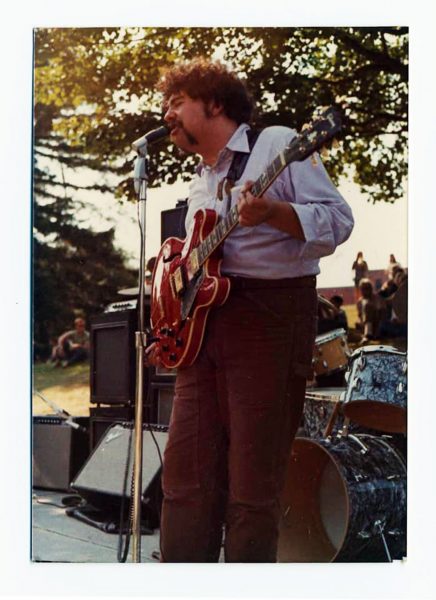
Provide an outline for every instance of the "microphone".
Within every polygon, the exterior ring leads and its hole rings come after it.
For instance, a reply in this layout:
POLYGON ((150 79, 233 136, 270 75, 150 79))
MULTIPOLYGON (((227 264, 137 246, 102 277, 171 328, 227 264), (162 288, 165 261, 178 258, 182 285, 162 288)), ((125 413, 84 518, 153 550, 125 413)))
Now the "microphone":
POLYGON ((131 145, 134 150, 138 152, 145 146, 148 144, 153 143, 169 135, 170 131, 166 126, 162 126, 158 128, 150 131, 146 134, 134 141, 131 145))

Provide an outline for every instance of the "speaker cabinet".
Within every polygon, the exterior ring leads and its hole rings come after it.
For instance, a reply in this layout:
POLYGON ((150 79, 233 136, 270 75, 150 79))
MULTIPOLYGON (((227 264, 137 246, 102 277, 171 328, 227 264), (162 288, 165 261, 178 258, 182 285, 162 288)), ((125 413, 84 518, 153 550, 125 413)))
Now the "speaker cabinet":
POLYGON ((134 406, 120 406, 114 405, 112 406, 104 406, 90 407, 89 431, 90 451, 92 452, 110 427, 117 423, 126 423, 133 422, 135 413, 134 406))
POLYGON ((162 244, 168 237, 177 237, 183 239, 186 237, 185 220, 186 214, 188 209, 187 204, 182 201, 182 205, 172 209, 166 210, 161 212, 161 240, 162 244))
POLYGON ((32 446, 32 467, 33 487, 65 491, 70 491, 70 485, 74 478, 89 456, 88 417, 74 417, 73 422, 81 428, 77 430, 58 417, 54 416, 33 416, 32 446))
POLYGON ((169 426, 172 409, 174 394, 174 384, 161 382, 152 381, 151 386, 153 397, 153 411, 154 417, 153 422, 159 425, 169 426))
MULTIPOLYGON (((130 498, 134 453, 134 433, 132 424, 114 424, 105 434, 73 482, 71 487, 96 508, 109 509, 118 508, 122 498, 130 498)), ((155 486, 160 480, 161 460, 167 441, 167 428, 153 426, 151 433, 147 428, 143 428, 143 452, 141 501, 144 506, 150 503, 150 497, 155 486)))
MULTIPOLYGON (((125 310, 105 313, 91 319, 90 326, 91 354, 90 364, 91 370, 90 380, 91 394, 91 403, 98 404, 108 404, 135 405, 136 364, 135 333, 137 329, 137 310, 125 310)), ((148 380, 148 369, 144 369, 144 389, 147 390, 148 380)), ((148 313, 146 320, 150 317, 148 313)))
POLYGON ((167 369, 162 366, 157 366, 152 372, 150 378, 150 387, 152 400, 151 405, 153 418, 153 422, 162 425, 169 425, 172 409, 175 387, 177 373, 177 369, 167 369))

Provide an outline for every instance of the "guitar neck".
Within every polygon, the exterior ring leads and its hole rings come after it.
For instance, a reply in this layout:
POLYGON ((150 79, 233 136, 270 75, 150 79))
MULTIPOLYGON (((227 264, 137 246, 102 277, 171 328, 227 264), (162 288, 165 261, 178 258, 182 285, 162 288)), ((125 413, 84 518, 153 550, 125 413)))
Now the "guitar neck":
MULTIPOLYGON (((224 218, 218 223, 214 229, 203 241, 197 248, 199 265, 202 265, 224 241, 236 226, 239 221, 237 204, 235 204, 228 212, 224 218)), ((292 162, 297 160, 298 152, 298 147, 291 142, 291 145, 277 155, 267 168, 252 185, 251 192, 255 197, 259 197, 263 195, 280 173, 292 162)))

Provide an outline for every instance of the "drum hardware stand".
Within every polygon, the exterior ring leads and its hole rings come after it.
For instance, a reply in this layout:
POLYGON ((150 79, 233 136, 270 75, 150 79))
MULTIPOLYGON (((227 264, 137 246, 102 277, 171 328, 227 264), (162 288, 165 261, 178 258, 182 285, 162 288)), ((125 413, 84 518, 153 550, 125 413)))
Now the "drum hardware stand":
POLYGON ((375 525, 378 530, 380 537, 381 537, 388 560, 388 562, 392 562, 392 558, 387 544, 383 529, 381 525, 381 520, 376 520, 375 525))
POLYGON ((349 417, 345 417, 343 426, 340 431, 339 436, 340 437, 348 438, 349 434, 350 419, 349 417))
POLYGON ((323 434, 324 439, 325 438, 330 438, 334 426, 336 422, 342 407, 341 402, 337 402, 335 405, 323 434))
MULTIPOLYGON (((323 433, 323 438, 326 439, 331 440, 332 431, 340 414, 342 414, 343 401, 338 401, 335 406, 329 418, 329 420, 323 433)), ((345 417, 343 426, 339 431, 337 435, 338 438, 347 438, 349 434, 350 417, 345 417)))
POLYGON ((367 453, 369 449, 356 435, 347 433, 347 438, 354 440, 361 448, 361 454, 365 454, 367 453))
POLYGON ((137 154, 134 171, 134 187, 138 196, 139 210, 139 221, 141 244, 140 250, 139 285, 138 331, 135 331, 136 361, 134 444, 133 480, 132 545, 132 562, 141 562, 141 502, 142 480, 143 444, 142 432, 144 385, 144 365, 145 349, 147 345, 147 338, 144 324, 145 308, 145 282, 146 230, 146 208, 148 173, 147 144, 166 136, 170 132, 164 126, 143 136, 131 144, 137 154))

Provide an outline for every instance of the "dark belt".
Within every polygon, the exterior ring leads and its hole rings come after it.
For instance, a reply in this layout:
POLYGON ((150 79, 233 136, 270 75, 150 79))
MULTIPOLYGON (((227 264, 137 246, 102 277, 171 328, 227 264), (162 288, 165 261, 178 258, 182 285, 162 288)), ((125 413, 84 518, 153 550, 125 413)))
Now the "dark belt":
POLYGON ((316 288, 316 276, 306 276, 293 278, 275 279, 265 279, 247 278, 235 276, 225 276, 231 281, 231 289, 236 290, 272 289, 312 288, 316 288))

